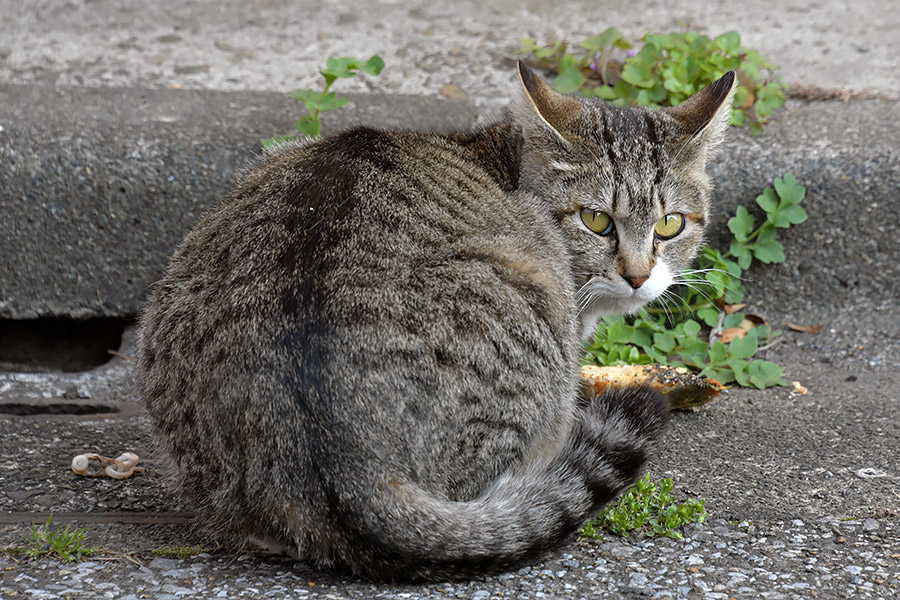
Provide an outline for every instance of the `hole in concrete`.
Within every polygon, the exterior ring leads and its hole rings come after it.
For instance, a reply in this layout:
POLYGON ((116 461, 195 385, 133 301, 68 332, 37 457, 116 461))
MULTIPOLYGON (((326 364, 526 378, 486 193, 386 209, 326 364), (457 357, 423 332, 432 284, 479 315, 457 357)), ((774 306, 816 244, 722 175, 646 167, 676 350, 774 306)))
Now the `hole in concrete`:
POLYGON ((109 350, 116 351, 121 345, 123 330, 133 322, 126 319, 102 319, 76 320, 56 318, 41 318, 30 320, 0 320, 0 371, 15 372, 45 372, 56 371, 71 372, 86 371, 100 366, 113 358, 109 350))
POLYGON ((100 404, 68 403, 40 403, 36 404, 18 403, 0 403, 0 414, 20 416, 49 415, 88 415, 112 413, 118 413, 120 409, 114 406, 100 404))

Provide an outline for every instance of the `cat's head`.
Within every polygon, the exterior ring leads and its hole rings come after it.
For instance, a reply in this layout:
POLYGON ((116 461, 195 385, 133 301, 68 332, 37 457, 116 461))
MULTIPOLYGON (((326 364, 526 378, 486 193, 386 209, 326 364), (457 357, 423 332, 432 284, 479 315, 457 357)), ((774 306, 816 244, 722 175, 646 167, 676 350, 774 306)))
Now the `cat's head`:
POLYGON ((597 318, 607 313, 631 313, 660 296, 674 281, 675 275, 690 263, 700 246, 708 213, 710 182, 706 169, 708 150, 722 140, 736 83, 735 75, 731 71, 678 106, 662 110, 616 107, 595 99, 570 97, 561 95, 520 62, 519 71, 523 93, 514 110, 514 122, 520 127, 523 141, 520 188, 545 200, 559 220, 571 248, 585 335, 591 332, 597 318))

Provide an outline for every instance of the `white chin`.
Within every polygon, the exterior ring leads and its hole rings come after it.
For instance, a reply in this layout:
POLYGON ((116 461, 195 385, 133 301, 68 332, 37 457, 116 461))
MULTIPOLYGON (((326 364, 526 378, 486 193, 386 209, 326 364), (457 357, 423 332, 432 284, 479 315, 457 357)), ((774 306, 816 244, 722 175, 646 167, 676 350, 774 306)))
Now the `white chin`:
POLYGON ((650 278, 639 288, 635 290, 623 282, 619 285, 608 284, 603 286, 603 292, 596 295, 591 303, 584 309, 580 315, 582 338, 586 340, 591 340, 598 321, 604 316, 612 314, 634 314, 647 304, 658 298, 675 281, 667 266, 659 260, 651 273, 650 278))

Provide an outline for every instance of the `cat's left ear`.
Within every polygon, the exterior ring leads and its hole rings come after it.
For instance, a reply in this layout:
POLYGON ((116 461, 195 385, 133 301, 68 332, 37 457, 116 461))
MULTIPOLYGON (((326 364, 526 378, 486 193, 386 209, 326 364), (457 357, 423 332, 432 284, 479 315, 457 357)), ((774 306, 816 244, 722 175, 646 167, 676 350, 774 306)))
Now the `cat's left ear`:
POLYGON ((581 105, 576 99, 562 95, 520 61, 518 61, 518 72, 523 91, 522 97, 515 107, 517 120, 524 125, 526 135, 531 131, 536 133, 541 131, 545 134, 551 132, 565 145, 569 143, 567 136, 573 129, 582 110, 581 105))
POLYGON ((734 71, 730 71, 720 78, 675 107, 667 108, 666 112, 672 117, 689 138, 688 143, 704 150, 720 142, 727 127, 733 99, 737 86, 737 78, 734 71))

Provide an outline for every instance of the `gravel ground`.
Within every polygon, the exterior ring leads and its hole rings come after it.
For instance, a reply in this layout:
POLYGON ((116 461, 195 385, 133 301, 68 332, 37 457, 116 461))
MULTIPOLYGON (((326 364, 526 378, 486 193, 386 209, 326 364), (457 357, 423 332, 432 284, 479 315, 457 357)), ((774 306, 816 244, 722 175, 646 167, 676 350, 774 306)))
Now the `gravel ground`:
POLYGON ((543 563, 514 572, 469 582, 449 582, 427 585, 386 585, 352 581, 310 570, 304 565, 277 558, 248 554, 202 554, 186 559, 155 558, 135 562, 135 557, 66 564, 45 560, 20 565, 0 558, 0 572, 4 573, 0 594, 43 599, 72 598, 153 598, 164 600, 193 597, 218 598, 398 598, 403 600, 462 598, 687 598, 722 599, 893 598, 900 594, 900 532, 895 524, 876 521, 801 520, 732 524, 718 518, 704 524, 687 527, 684 541, 668 539, 581 541, 543 563))

